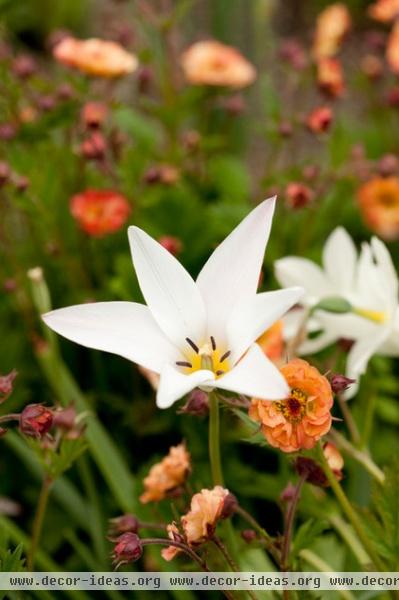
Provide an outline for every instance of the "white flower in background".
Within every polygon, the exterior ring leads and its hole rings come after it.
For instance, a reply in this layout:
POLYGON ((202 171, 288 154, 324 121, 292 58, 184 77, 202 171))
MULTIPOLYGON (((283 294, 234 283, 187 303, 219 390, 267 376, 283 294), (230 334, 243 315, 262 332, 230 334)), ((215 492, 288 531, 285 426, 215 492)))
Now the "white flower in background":
POLYGON ((50 328, 67 338, 84 346, 117 354, 161 375, 157 393, 157 405, 164 409, 198 386, 207 389, 217 388, 266 399, 281 399, 287 396, 289 389, 283 377, 254 341, 297 302, 304 290, 300 287, 256 294, 260 272, 272 222, 275 199, 269 199, 258 205, 215 250, 201 271, 196 282, 176 259, 157 242, 137 227, 130 227, 128 232, 134 266, 147 306, 130 302, 105 302, 80 305, 56 310, 43 315, 43 319, 50 328))
MULTIPOLYGON (((365 372, 369 359, 375 354, 394 356, 399 355, 399 327, 398 278, 387 248, 378 238, 374 237, 370 244, 364 243, 359 256, 351 238, 343 228, 339 227, 327 239, 323 252, 323 268, 308 259, 297 257, 286 257, 275 262, 275 271, 278 282, 286 287, 300 283, 305 289, 305 294, 300 301, 304 309, 291 311, 287 320, 288 328, 287 333, 288 337, 293 337, 298 329, 305 312, 328 298, 343 298, 351 304, 353 310, 343 315, 316 309, 308 321, 308 332, 318 330, 322 332, 315 338, 306 340, 300 347, 300 354, 311 354, 320 350, 341 338, 351 339, 355 342, 349 352, 347 362, 347 376, 356 380, 365 372)), ((356 386, 351 386, 346 393, 347 399, 356 393, 356 386)))

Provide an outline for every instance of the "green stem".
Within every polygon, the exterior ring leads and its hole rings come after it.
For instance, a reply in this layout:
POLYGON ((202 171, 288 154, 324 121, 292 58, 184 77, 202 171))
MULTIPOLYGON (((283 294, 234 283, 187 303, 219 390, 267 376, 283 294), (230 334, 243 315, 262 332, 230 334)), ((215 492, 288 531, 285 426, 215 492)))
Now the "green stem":
POLYGON ((209 395, 209 452, 210 462, 213 484, 216 485, 223 485, 223 479, 220 452, 220 444, 219 435, 220 431, 219 414, 219 403, 217 395, 212 391, 209 395))
MULTIPOLYGON (((311 551, 312 550, 304 549, 299 552, 299 556, 306 562, 311 566, 321 572, 334 572, 333 568, 318 556, 311 551)), ((337 590, 338 595, 339 595, 346 600, 354 600, 355 596, 349 591, 345 590, 337 590)))
POLYGON ((367 453, 356 448, 338 432, 332 429, 330 433, 333 440, 342 450, 348 454, 359 463, 382 485, 385 483, 385 474, 373 461, 367 453))
POLYGON ((27 571, 33 571, 34 566, 35 554, 39 543, 45 514, 47 506, 52 479, 45 475, 42 486, 39 498, 36 512, 33 525, 31 544, 28 555, 27 562, 27 571))
POLYGON ((371 389, 367 396, 365 408, 363 426, 360 438, 360 448, 367 448, 368 444, 371 435, 374 419, 374 414, 376 402, 376 394, 374 389, 371 389))
POLYGON ((328 463, 324 455, 323 448, 320 441, 317 446, 318 456, 326 476, 333 491, 344 513, 352 525, 369 556, 377 569, 382 572, 386 571, 386 567, 379 557, 375 550, 373 545, 364 530, 360 520, 351 505, 341 486, 337 480, 328 463))

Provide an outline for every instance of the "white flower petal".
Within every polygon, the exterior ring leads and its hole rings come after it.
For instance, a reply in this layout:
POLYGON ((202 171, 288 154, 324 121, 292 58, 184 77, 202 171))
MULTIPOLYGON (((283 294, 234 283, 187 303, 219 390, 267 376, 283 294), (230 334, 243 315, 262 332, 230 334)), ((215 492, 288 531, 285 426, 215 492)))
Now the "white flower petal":
MULTIPOLYGON (((381 330, 374 335, 365 337, 357 341, 352 347, 348 355, 346 371, 347 376, 354 379, 359 380, 360 376, 365 373, 369 361, 374 354, 378 353, 379 349, 383 344, 389 335, 389 328, 381 328, 381 330)), ((345 392, 344 396, 347 400, 356 394, 358 386, 358 381, 357 381, 357 385, 352 386, 345 392)))
POLYGON ((160 329, 146 306, 139 304, 127 302, 98 302, 72 306, 52 311, 42 316, 43 321, 53 330, 64 337, 83 346, 116 354, 154 371, 160 372, 165 362, 173 362, 178 359, 178 352, 172 345, 160 329))
POLYGON ((215 250, 202 269, 197 279, 197 284, 205 301, 208 319, 208 333, 214 336, 217 340, 224 336, 225 325, 234 306, 238 302, 255 294, 257 289, 266 246, 270 232, 275 203, 275 198, 264 201, 251 212, 230 234, 215 250))
POLYGON ((175 368, 169 365, 165 365, 164 369, 162 370, 157 393, 156 402, 158 407, 163 409, 169 407, 183 396, 195 388, 200 385, 208 385, 212 387, 214 384, 214 375, 211 371, 205 370, 199 370, 187 375, 184 374, 175 368))
POLYGON ((323 253, 323 264, 328 278, 336 287, 335 294, 338 295, 353 288, 355 277, 355 273, 357 258, 357 251, 352 239, 343 227, 337 227, 328 238, 324 246, 323 253))
POLYGON ((327 330, 320 333, 317 337, 313 338, 309 338, 300 346, 299 351, 300 354, 303 355, 313 354, 318 352, 337 340, 336 334, 332 331, 327 330))
POLYGON ((398 277, 390 254, 385 244, 376 237, 373 237, 371 241, 371 245, 376 261, 377 268, 381 275, 381 285, 387 299, 387 303, 391 310, 394 312, 398 302, 398 277))
POLYGON ((230 360, 235 363, 256 339, 295 304, 299 301, 304 292, 303 288, 296 287, 258 294, 251 297, 238 304, 234 307, 227 323, 227 344, 232 354, 230 360))
POLYGON ((257 344, 253 344, 241 360, 235 365, 233 369, 215 381, 213 385, 218 388, 257 398, 272 400, 278 400, 286 398, 289 393, 289 387, 284 378, 275 365, 265 356, 260 348, 257 344))
POLYGON ((197 344, 201 342, 205 334, 206 319, 204 304, 199 291, 192 278, 180 263, 165 249, 161 245, 139 228, 131 226, 128 232, 133 262, 143 295, 152 314, 160 327, 168 337, 177 347, 182 348, 186 346, 185 337, 192 338, 197 344))
POLYGON ((327 279, 324 273, 320 267, 310 260, 292 256, 275 261, 275 274, 278 281, 283 287, 302 286, 305 288, 305 295, 302 302, 310 306, 318 302, 321 299, 333 295, 334 291, 333 287, 327 279))

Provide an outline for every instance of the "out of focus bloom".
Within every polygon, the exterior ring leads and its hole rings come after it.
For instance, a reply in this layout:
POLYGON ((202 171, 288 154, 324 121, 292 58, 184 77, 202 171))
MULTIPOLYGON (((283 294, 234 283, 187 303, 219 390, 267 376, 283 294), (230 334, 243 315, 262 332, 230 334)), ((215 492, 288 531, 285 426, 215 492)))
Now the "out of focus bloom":
POLYGON ((189 83, 196 85, 200 85, 223 86, 235 88, 243 88, 253 83, 256 78, 256 69, 236 48, 226 45, 214 40, 196 42, 183 53, 181 60, 182 67, 186 78, 189 83))
POLYGON ((17 371, 14 369, 8 374, 0 377, 0 403, 4 402, 9 396, 13 390, 13 383, 17 375, 17 371))
POLYGON ((384 68, 382 60, 377 56, 373 54, 367 54, 362 58, 361 63, 361 70, 369 79, 374 80, 380 78, 383 73, 384 68))
POLYGON ((288 38, 283 41, 279 50, 279 54, 282 60, 283 60, 290 64, 293 69, 297 70, 302 70, 306 67, 308 63, 308 59, 304 48, 302 44, 295 39, 291 38, 288 38))
POLYGON ((327 57, 334 56, 339 50, 345 35, 348 33, 351 25, 351 19, 350 14, 345 4, 341 3, 336 3, 326 7, 319 15, 317 19, 315 38, 313 48, 313 55, 316 60, 327 57))
MULTIPOLYGON (((306 340, 299 348, 300 354, 312 354, 343 338, 354 342, 351 346, 347 357, 346 376, 356 380, 365 372, 368 362, 372 355, 399 356, 399 324, 398 277, 387 248, 378 238, 373 237, 370 244, 364 243, 359 257, 353 241, 345 230, 341 226, 332 232, 325 244, 323 251, 323 269, 311 261, 301 257, 286 257, 275 262, 276 279, 283 285, 291 286, 300 281, 306 290, 305 296, 300 301, 305 310, 312 310, 312 316, 307 321, 307 331, 319 332, 317 336, 306 340), (338 299, 348 304, 351 310, 339 314, 317 307, 323 300, 338 299)), ((284 329, 289 339, 295 335, 303 319, 303 310, 298 309, 288 314, 284 329)), ((357 385, 353 384, 344 394, 347 399, 351 397, 357 392, 357 385)))
POLYGON ((143 483, 145 491, 140 497, 141 503, 146 503, 161 500, 174 490, 183 484, 190 470, 190 456, 184 444, 180 444, 170 448, 169 453, 161 462, 156 464, 151 468, 148 476, 144 479, 143 483))
POLYGON ((284 346, 283 331, 283 321, 279 320, 269 328, 257 339, 257 343, 261 348, 268 358, 274 362, 278 362, 282 359, 284 346))
POLYGON ((112 190, 99 190, 89 189, 72 197, 70 205, 70 210, 72 215, 87 234, 96 237, 101 237, 107 234, 118 231, 126 222, 131 211, 128 201, 124 196, 112 190))
POLYGON ((96 128, 102 125, 106 118, 108 113, 108 108, 106 104, 102 102, 96 102, 92 101, 86 103, 83 107, 81 113, 81 119, 85 127, 92 128, 96 128))
POLYGON ((387 43, 386 52, 386 56, 387 62, 391 71, 396 74, 399 74, 399 20, 394 25, 388 39, 387 43))
MULTIPOLYGON (((181 518, 181 522, 184 535, 184 541, 190 545, 194 546, 199 545, 210 539, 213 535, 218 521, 226 517, 223 513, 225 501, 230 495, 228 490, 220 486, 216 486, 212 489, 203 489, 192 497, 190 508, 189 512, 181 518)), ((168 532, 170 539, 177 541, 181 541, 182 537, 176 525, 173 522, 168 528, 168 532)), ((163 559, 170 560, 179 552, 179 548, 170 547, 162 552, 163 559)))
MULTIPOLYGON (((329 487, 329 482, 321 466, 311 458, 303 457, 298 457, 294 462, 295 469, 300 476, 304 476, 307 482, 320 487, 329 487)), ((344 465, 344 461, 342 456, 334 444, 327 442, 323 447, 323 452, 330 468, 333 472, 337 480, 339 481, 343 478, 342 470, 344 465)))
POLYGON ((314 193, 312 189, 308 186, 300 182, 290 182, 287 186, 285 190, 286 203, 289 208, 297 209, 304 208, 310 204, 314 197, 314 193))
POLYGON ((321 59, 317 62, 317 79, 320 90, 324 92, 327 95, 333 98, 342 96, 345 88, 342 68, 341 63, 337 58, 326 57, 321 59))
POLYGON ((399 0, 377 0, 376 2, 368 7, 368 14, 374 19, 381 22, 387 22, 391 21, 395 19, 399 16, 399 0))
POLYGON ((158 241, 162 246, 170 252, 173 256, 177 256, 182 250, 183 245, 180 239, 176 237, 167 235, 165 236, 161 236, 158 241))
POLYGON ((134 515, 130 514, 125 514, 118 517, 114 518, 110 520, 110 527, 108 533, 109 536, 121 535, 121 534, 129 532, 133 533, 137 533, 140 527, 140 523, 138 519, 134 515))
POLYGON ((329 442, 327 442, 323 447, 323 451, 329 465, 329 466, 335 475, 339 480, 342 479, 342 470, 344 466, 344 460, 341 454, 335 445, 329 442))
POLYGON ((359 189, 357 195, 358 202, 364 219, 368 227, 383 238, 389 240, 399 239, 399 177, 391 177, 376 177, 363 184, 359 189))
POLYGON ((281 401, 272 401, 253 399, 249 411, 249 416, 256 421, 260 422, 262 431, 269 443, 285 452, 292 452, 300 450, 313 448, 318 440, 330 430, 332 419, 330 412, 333 404, 333 397, 331 387, 326 377, 322 376, 317 369, 302 359, 295 359, 280 368, 291 389, 288 397, 281 401))
POLYGON ((65 37, 53 48, 53 54, 57 61, 65 65, 69 66, 89 75, 110 78, 119 77, 130 73, 136 70, 138 63, 137 58, 132 54, 126 51, 122 46, 115 42, 93 38, 85 40, 81 40, 71 37, 65 37))
POLYGON ((309 113, 306 118, 306 124, 310 131, 317 134, 322 133, 328 131, 332 122, 333 117, 333 113, 331 108, 327 106, 322 106, 316 108, 309 113))
POLYGON ((147 306, 130 302, 100 302, 63 308, 43 315, 43 319, 49 327, 71 340, 86 346, 118 354, 160 375, 156 404, 161 408, 167 408, 197 387, 207 392, 216 388, 260 398, 279 399, 286 397, 288 389, 285 379, 255 342, 262 333, 298 302, 303 290, 299 287, 288 290, 256 294, 266 245, 269 236, 276 199, 269 199, 258 205, 215 250, 206 263, 195 282, 178 261, 154 239, 137 227, 130 227, 128 231, 135 270, 147 306))
POLYGON ((20 420, 19 420, 21 432, 28 436, 34 437, 41 439, 50 430, 53 425, 53 411, 46 407, 40 404, 30 404, 24 408, 20 416, 20 420))
POLYGON ((116 569, 125 564, 137 561, 142 556, 142 545, 139 537, 134 533, 130 532, 126 532, 117 539, 112 553, 113 563, 116 569))

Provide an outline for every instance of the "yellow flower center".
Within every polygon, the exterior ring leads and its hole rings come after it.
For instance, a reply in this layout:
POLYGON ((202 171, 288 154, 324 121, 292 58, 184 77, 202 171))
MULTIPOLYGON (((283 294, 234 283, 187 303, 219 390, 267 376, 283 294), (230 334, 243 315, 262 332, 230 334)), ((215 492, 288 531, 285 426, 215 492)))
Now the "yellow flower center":
POLYGON ((292 388, 290 395, 286 400, 275 402, 276 407, 283 415, 286 420, 293 424, 297 424, 301 422, 306 412, 306 406, 308 397, 303 391, 298 388, 292 388))
POLYGON ((198 347, 191 339, 186 338, 186 342, 190 346, 191 350, 184 353, 184 357, 188 360, 177 361, 176 365, 184 369, 185 375, 203 369, 211 371, 215 374, 216 378, 220 377, 230 370, 231 367, 228 359, 231 353, 231 351, 218 348, 213 335, 210 338, 210 343, 205 343, 198 347))

